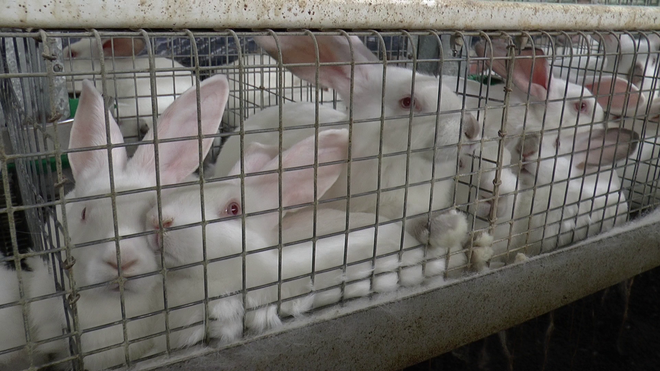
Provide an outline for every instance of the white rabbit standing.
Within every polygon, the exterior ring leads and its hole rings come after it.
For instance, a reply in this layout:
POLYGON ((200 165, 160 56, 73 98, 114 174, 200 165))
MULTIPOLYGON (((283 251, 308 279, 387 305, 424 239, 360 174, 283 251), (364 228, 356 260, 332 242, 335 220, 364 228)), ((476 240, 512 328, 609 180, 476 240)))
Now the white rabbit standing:
POLYGON ((611 129, 595 129, 589 132, 562 129, 560 137, 556 132, 547 133, 541 137, 537 134, 528 136, 517 144, 516 153, 522 157, 522 166, 516 189, 512 190, 511 185, 516 183, 517 167, 512 167, 510 172, 502 172, 504 193, 515 196, 503 199, 508 203, 509 214, 499 215, 498 223, 492 231, 494 242, 492 246, 495 260, 511 261, 519 252, 532 255, 549 251, 607 230, 626 221, 628 208, 625 196, 621 192, 621 182, 616 172, 611 168, 616 162, 629 156, 636 148, 639 135, 629 129, 611 129))
MULTIPOLYGON (((244 54, 241 60, 237 60, 226 66, 232 69, 221 69, 226 73, 230 86, 230 96, 224 117, 224 121, 231 127, 238 127, 240 123, 240 115, 246 118, 254 112, 264 108, 277 105, 280 99, 290 102, 306 102, 315 100, 315 87, 288 71, 283 71, 281 76, 282 80, 278 86, 281 71, 277 68, 278 62, 269 56, 260 54, 244 54), (243 80, 241 81, 241 67, 243 71, 243 80)), ((319 102, 326 104, 333 104, 333 90, 321 89, 319 102)), ((346 109, 341 102, 337 102, 338 109, 342 111, 346 109)))
MULTIPOLYGON (((155 235, 150 238, 153 248, 160 252, 169 271, 166 289, 177 305, 198 301, 200 306, 184 308, 182 314, 170 313, 170 326, 192 325, 203 320, 204 278, 208 279, 209 317, 215 320, 210 325, 211 337, 226 341, 234 339, 242 334, 244 312, 242 296, 243 281, 246 285, 245 325, 248 329, 257 332, 280 325, 280 315, 293 315, 346 298, 364 296, 372 292, 385 292, 420 283, 427 277, 442 274, 445 269, 445 250, 431 249, 425 254, 428 261, 423 267, 424 249, 396 223, 379 224, 376 241, 373 226, 365 229, 376 221, 375 214, 349 213, 351 231, 345 236, 347 214, 343 211, 319 207, 316 213, 309 209, 288 215, 289 208, 305 206, 324 194, 338 178, 344 166, 348 144, 348 130, 327 130, 293 145, 279 157, 277 147, 254 143, 246 150, 243 162, 245 173, 271 173, 244 177, 244 193, 241 192, 241 178, 206 184, 204 188, 204 215, 209 224, 201 228, 200 187, 188 187, 169 194, 162 205, 162 220, 156 207, 147 214, 147 223, 153 225, 155 235), (280 162, 283 169, 296 169, 283 171, 280 189, 277 172, 280 162), (209 261, 205 275, 201 263, 205 258, 209 261), (317 243, 301 242, 315 235, 317 243), (313 166, 316 156, 319 165, 315 173, 313 166), (343 272, 345 245, 347 267, 343 272), (280 194, 282 211, 281 224, 279 212, 280 194), (281 296, 278 295, 278 281, 281 281, 281 296), (279 311, 276 304, 279 297, 282 301, 279 311), (282 248, 278 249, 280 228, 282 248), (281 271, 277 270, 281 256, 281 271), (167 229, 160 232, 160 224, 167 229), (204 250, 203 236, 207 242, 204 250)), ((204 329, 198 326, 185 329, 181 334, 174 333, 174 344, 192 344, 202 339, 204 329)), ((229 174, 238 175, 241 166, 238 162, 229 174)), ((464 236, 467 225, 462 225, 464 236)))
MULTIPOLYGON (((344 102, 351 102, 352 116, 351 163, 323 198, 346 197, 350 178, 350 211, 374 213, 378 210, 379 214, 389 219, 420 215, 418 219, 406 221, 406 230, 413 232, 428 230, 417 225, 427 220, 421 216, 432 210, 442 210, 452 205, 454 177, 459 153, 470 153, 472 149, 463 136, 470 140, 478 139, 481 129, 473 114, 461 111, 461 101, 451 89, 436 78, 391 65, 384 70, 383 64, 357 37, 329 36, 316 36, 316 42, 309 36, 279 36, 277 46, 272 37, 255 37, 256 41, 272 56, 282 55, 282 62, 287 64, 316 62, 315 44, 319 49, 320 63, 342 62, 346 65, 320 66, 317 80, 315 67, 297 66, 289 67, 293 73, 312 83, 329 87, 338 92, 344 102), (410 186, 404 190, 407 172, 410 186), (408 141, 412 152, 408 157, 408 141), (433 191, 433 205, 429 204, 433 191), (381 124, 381 108, 384 118, 381 124), (355 65, 347 64, 354 59, 355 65)), ((347 127, 348 115, 323 106, 317 108, 312 102, 282 105, 282 124, 285 128, 282 134, 282 149, 291 145, 314 133, 313 125, 317 116, 320 123, 339 122, 347 127)), ((269 145, 278 145, 278 136, 259 134, 253 137, 248 130, 280 127, 278 106, 256 113, 244 125, 244 144, 259 141, 269 145)), ((214 175, 223 177, 240 157, 240 136, 228 139, 217 161, 214 175)), ((462 265, 466 260, 456 254, 452 266, 462 265)), ((346 202, 338 201, 332 207, 346 210, 346 202)), ((432 245, 446 237, 432 235, 430 241, 432 245)), ((463 218, 462 214, 453 214, 454 218, 463 218)))
MULTIPOLYGON (((164 349, 163 337, 149 338, 164 329, 161 315, 134 318, 156 311, 162 306, 160 279, 157 274, 158 264, 145 236, 130 237, 146 230, 144 218, 157 191, 121 193, 156 186, 156 175, 160 177, 160 185, 181 182, 199 166, 198 140, 159 143, 159 169, 157 173, 153 143, 139 146, 132 159, 128 160, 121 133, 111 116, 108 121, 110 138, 106 136, 105 111, 102 97, 90 82, 84 80, 80 101, 71 132, 70 149, 81 149, 112 144, 111 156, 114 189, 111 185, 108 147, 94 150, 69 152, 69 158, 76 186, 66 197, 65 207, 72 257, 69 261, 79 297, 75 303, 78 315, 78 330, 82 332, 78 345, 84 359, 86 369, 97 370, 123 364, 127 359, 134 360, 151 351, 164 349), (101 198, 95 197, 109 194, 112 190, 114 198, 101 198), (123 309, 120 295, 123 289, 123 309), (123 237, 117 243, 115 237, 123 237), (125 325, 128 337, 124 336, 125 325)), ((158 139, 198 136, 196 89, 190 89, 165 111, 158 122, 158 139)), ((228 86, 225 76, 216 76, 202 82, 199 87, 202 135, 211 135, 217 133, 228 94, 228 86)), ((29 306, 29 316, 32 341, 41 341, 61 335, 66 325, 61 296, 52 299, 33 302, 29 306)), ((33 298, 55 292, 53 279, 37 257, 29 261, 33 272, 26 272, 26 298, 33 298)), ((64 346, 54 349, 44 348, 42 353, 66 353, 68 341, 63 340, 64 346)), ((205 154, 210 148, 213 139, 204 139, 202 145, 205 154)), ((10 285, 1 292, 14 292, 12 280, 0 283, 10 285)), ((0 344, 0 348, 7 349, 17 345, 0 344)), ((154 135, 150 131, 144 139, 152 140, 154 135)), ((62 211, 58 208, 58 220, 62 220, 62 211)), ((7 311, 8 315, 15 316, 15 311, 7 311)))
POLYGON ((151 64, 148 56, 136 56, 145 48, 145 41, 139 38, 124 38, 102 39, 100 46, 94 38, 80 40, 63 49, 64 65, 64 72, 72 74, 67 76, 67 89, 70 93, 81 92, 83 79, 93 80, 98 92, 103 92, 101 60, 103 59, 107 78, 107 94, 115 99, 116 106, 112 111, 117 119, 122 135, 126 138, 140 138, 152 127, 153 119, 152 93, 157 99, 157 114, 161 115, 176 98, 195 84, 194 76, 184 66, 173 60, 162 57, 153 57, 153 65, 155 72, 156 91, 152 91, 151 86, 150 68, 151 64))

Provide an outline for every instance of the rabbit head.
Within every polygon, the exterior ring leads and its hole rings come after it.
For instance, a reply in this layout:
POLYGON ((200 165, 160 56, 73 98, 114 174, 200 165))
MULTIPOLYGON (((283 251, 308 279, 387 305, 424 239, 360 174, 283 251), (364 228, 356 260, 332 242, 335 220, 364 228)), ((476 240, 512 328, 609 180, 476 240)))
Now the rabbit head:
MULTIPOLYGON (((288 208, 311 203, 322 196, 335 182, 343 169, 342 163, 336 163, 347 159, 348 133, 346 129, 323 131, 296 144, 278 156, 276 147, 254 143, 244 152, 243 167, 244 174, 252 174, 244 179, 244 204, 241 203, 241 182, 239 178, 217 183, 209 183, 204 186, 204 218, 210 223, 205 226, 207 260, 242 253, 243 230, 241 215, 245 215, 245 238, 247 251, 277 244, 277 227, 279 220, 280 195, 283 215, 287 213, 288 208), (292 168, 297 169, 283 171, 281 178, 282 185, 280 190, 278 169, 280 160, 283 169, 292 168), (316 153, 319 166, 316 172, 313 167, 316 153)), ((161 225, 165 228, 161 242, 159 232, 150 237, 149 243, 155 251, 161 251, 166 265, 174 266, 203 261, 202 221, 200 187, 192 186, 172 192, 162 204, 160 220, 157 206, 147 213, 147 225, 158 232, 161 225)), ((239 161, 229 175, 240 174, 241 164, 239 161)))
MULTIPOLYGON (((350 102, 354 120, 367 119, 375 120, 368 126, 373 138, 380 137, 380 116, 384 116, 383 143, 388 152, 406 150, 409 124, 411 124, 411 149, 436 148, 436 159, 455 161, 459 142, 478 139, 481 133, 480 124, 471 113, 461 112, 462 100, 447 86, 441 84, 438 78, 418 73, 380 61, 356 36, 280 36, 276 38, 264 36, 254 38, 270 55, 279 60, 280 55, 284 64, 297 63, 307 63, 312 66, 294 66, 288 67, 293 73, 313 84, 319 84, 336 90, 346 105, 350 102), (340 62, 345 64, 320 65, 317 76, 316 62, 323 64, 340 62)), ((474 149, 468 145, 463 147, 465 153, 470 152, 474 149)), ((355 129, 359 130, 361 123, 356 123, 355 129)))
MULTIPOLYGON (((70 146, 73 151, 68 154, 76 186, 67 199, 66 212, 69 235, 72 244, 77 245, 72 251, 77 263, 73 265, 77 282, 83 286, 109 282, 110 291, 116 291, 118 277, 127 278, 156 270, 157 266, 154 254, 148 247, 147 236, 130 236, 145 231, 144 216, 149 209, 156 192, 147 188, 180 182, 190 175, 199 165, 199 140, 193 139, 177 142, 159 143, 157 163, 153 144, 142 144, 132 158, 128 159, 119 127, 105 109, 102 97, 89 81, 85 81, 78 110, 71 131, 70 146)), ((157 123, 158 136, 160 140, 171 138, 198 136, 198 123, 201 123, 202 135, 212 135, 218 130, 228 95, 228 85, 224 76, 217 76, 202 82, 199 86, 201 117, 197 118, 196 89, 192 88, 180 97, 166 110, 157 123)), ((158 278, 152 276, 124 282, 124 290, 131 292, 142 292, 152 286, 158 278)), ((210 149, 212 138, 201 140, 204 154, 210 149)), ((91 291, 108 296, 108 287, 102 287, 91 291)), ((154 134, 150 131, 145 139, 151 142, 154 134)))
MULTIPOLYGON (((552 129, 562 127, 586 126, 593 122, 602 123, 605 117, 603 109, 603 105, 622 108, 626 102, 626 95, 620 93, 611 98, 609 94, 611 88, 616 92, 630 91, 631 86, 625 79, 606 77, 597 80, 593 78, 582 86, 562 79, 552 75, 548 59, 541 49, 523 49, 513 61, 508 55, 508 48, 515 47, 500 40, 492 40, 491 43, 479 42, 475 46, 478 56, 487 58, 486 63, 498 74, 507 80, 510 75, 514 89, 512 93, 519 103, 529 102, 528 117, 527 122, 531 122, 539 128, 552 129), (509 65, 512 61, 514 65, 510 70, 509 65)), ((522 127, 517 129, 522 132, 522 127)), ((633 90, 631 96, 635 95, 633 90)))

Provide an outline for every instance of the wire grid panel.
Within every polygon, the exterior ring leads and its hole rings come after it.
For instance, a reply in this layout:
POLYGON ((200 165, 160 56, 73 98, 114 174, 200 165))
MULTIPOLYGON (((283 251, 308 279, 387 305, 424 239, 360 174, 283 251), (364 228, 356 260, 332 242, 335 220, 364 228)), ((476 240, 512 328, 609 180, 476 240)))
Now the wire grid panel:
MULTIPOLYGON (((252 33, 224 32, 78 32, 3 33, 4 46, 34 43, 24 56, 41 62, 3 71, 2 84, 65 86, 78 106, 70 143, 61 139, 68 123, 59 95, 49 92, 32 106, 19 99, 37 88, 4 89, 3 110, 13 148, 3 148, 3 174, 15 163, 25 204, 4 207, 12 236, 19 233, 10 219, 25 209, 34 228, 31 247, 12 237, 11 251, 4 251, 7 279, 0 314, 16 325, 1 342, 0 359, 16 369, 49 365, 59 368, 100 369, 137 365, 201 342, 219 347, 272 330, 295 326, 294 318, 310 311, 332 312, 338 303, 358 308, 370 303, 351 300, 360 297, 381 298, 384 293, 443 283, 515 262, 570 244, 608 229, 656 206, 657 69, 658 37, 657 33, 533 32, 493 33, 472 32, 252 33), (201 166, 211 146, 221 153, 201 166), (203 45, 221 44, 221 54, 203 45)), ((3 177, 6 201, 12 199, 7 177, 3 177)))

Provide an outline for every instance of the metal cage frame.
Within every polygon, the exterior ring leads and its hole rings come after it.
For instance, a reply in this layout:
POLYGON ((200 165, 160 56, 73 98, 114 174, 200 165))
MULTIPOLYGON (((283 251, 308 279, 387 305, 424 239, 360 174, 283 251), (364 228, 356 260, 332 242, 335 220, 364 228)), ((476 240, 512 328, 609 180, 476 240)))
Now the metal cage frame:
MULTIPOLYGON (((244 369, 247 363, 254 368, 293 369, 314 362, 318 368, 399 368, 418 362, 546 312, 659 265, 660 259, 655 241, 660 237, 656 212, 629 226, 619 227, 592 238, 485 274, 471 275, 443 283, 430 282, 425 285, 350 301, 346 305, 323 308, 307 318, 293 320, 284 328, 249 337, 227 346, 179 351, 166 348, 167 359, 158 358, 162 353, 138 358, 140 369, 175 369, 181 367, 244 369), (349 367, 342 360, 350 359, 354 362, 349 367)), ((73 310, 72 333, 61 338, 75 337, 70 346, 79 348, 83 332, 78 328, 75 304, 79 294, 73 278, 71 247, 58 244, 60 232, 69 241, 66 212, 54 227, 44 221, 55 213, 45 208, 72 202, 97 199, 105 195, 63 201, 67 184, 62 155, 81 151, 63 149, 68 143, 62 132, 71 124, 61 116, 68 114, 62 87, 68 75, 60 64, 62 39, 81 37, 91 39, 122 36, 146 39, 149 61, 155 57, 154 37, 190 39, 220 35, 238 40, 237 45, 255 35, 284 35, 280 32, 196 31, 106 31, 68 32, 43 30, 63 24, 53 4, 44 7, 52 13, 37 16, 31 7, 27 19, 18 15, 20 8, 12 4, 0 23, 6 27, 35 27, 41 30, 2 31, 0 37, 17 43, 4 48, 4 58, 33 69, 29 73, 19 67, 0 66, 7 73, 1 73, 3 111, 2 122, 9 123, 7 143, 1 148, 2 173, 9 174, 8 161, 15 161, 24 205, 12 205, 9 179, 2 177, 7 205, 1 211, 8 216, 13 254, 28 257, 55 253, 64 255, 50 262, 61 289, 69 284, 73 287, 38 299, 60 298, 73 310), (34 252, 19 251, 18 234, 15 225, 19 212, 26 212, 32 235, 46 234, 34 239, 34 252), (26 47, 28 58, 5 54, 26 47), (28 123, 31 127, 11 127, 11 123, 28 123), (53 170, 47 157, 54 156, 53 170), (40 39, 41 50, 34 39, 40 39)), ((479 3, 481 10, 475 4, 446 2, 404 4, 387 1, 367 7, 363 4, 347 3, 339 14, 334 3, 311 5, 310 9, 292 9, 293 19, 276 16, 260 22, 258 14, 270 14, 269 1, 252 9, 224 9, 228 17, 221 23, 209 16, 218 4, 205 4, 183 16, 177 26, 195 28, 253 27, 264 28, 293 27, 304 24, 306 28, 355 27, 367 11, 370 20, 359 28, 376 28, 384 31, 327 32, 323 34, 374 36, 380 39, 378 46, 387 49, 382 36, 398 36, 408 40, 410 51, 429 43, 422 53, 378 63, 385 65, 400 63, 425 72, 454 70, 458 76, 465 76, 470 60, 486 61, 466 54, 472 38, 505 36, 512 44, 541 43, 539 37, 578 36, 580 42, 597 35, 623 35, 612 30, 641 30, 658 35, 656 20, 660 15, 658 8, 543 4, 545 15, 530 15, 542 5, 501 3, 479 3), (484 29, 515 30, 510 32, 454 31, 425 30, 439 19, 448 19, 438 29, 484 29), (517 16, 514 21, 487 20, 477 17, 490 11, 517 16), (400 25, 381 11, 385 5, 401 10, 400 25), (583 32, 550 31, 568 29, 575 19, 587 20, 583 32), (411 31, 387 30, 395 25, 411 31), (545 31, 524 31, 537 28, 545 31)), ((96 14, 79 14, 69 26, 122 29, 143 22, 143 27, 166 27, 159 6, 146 10, 123 0, 111 9, 103 8, 96 14)), ((152 62, 148 71, 136 68, 128 73, 148 73, 152 82, 158 72, 188 71, 197 85, 205 75, 235 71, 239 85, 245 86, 245 71, 270 72, 274 65, 262 62, 246 67, 241 61, 235 67, 200 65, 198 50, 194 47, 188 56, 197 63, 190 67, 157 68, 152 62)), ((162 216, 160 192, 174 187, 157 183, 146 191, 158 193, 158 214, 162 216)), ((509 106, 507 93, 503 101, 487 99, 487 109, 509 106)), ((163 235, 164 221, 159 217, 159 231, 141 232, 128 237, 163 235)), ((603 49, 582 49, 587 60, 605 55, 603 49)), ((109 81, 118 74, 106 71, 101 58, 101 81, 109 81)), ((229 179, 220 177, 184 183, 205 185, 229 179)), ((134 365, 128 349, 134 340, 124 339, 123 348, 130 366, 134 365)), ((108 193, 115 211, 117 196, 130 195, 138 191, 108 193)), ((243 105, 243 87, 238 94, 240 113, 254 109, 243 105)), ((649 212, 655 202, 634 207, 640 214, 649 212)), ((282 277, 278 281, 277 309, 282 306, 282 277)), ((338 127, 346 122, 316 124, 316 129, 338 127)), ((306 94, 323 96, 323 91, 306 85, 306 94)), ((208 294, 201 303, 206 309, 204 324, 208 330, 208 294)), ((279 60, 275 70, 281 83, 284 64, 279 60)), ((232 135, 220 132, 203 138, 223 139, 232 135)), ((122 331, 127 331, 127 317, 122 303, 122 331)), ((266 102, 262 93, 260 106, 281 103, 284 99, 266 102)), ((115 236, 109 239, 118 246, 121 239, 115 224, 115 236)), ((494 179, 496 195, 500 179, 501 165, 494 179)), ((173 140, 156 136, 153 143, 162 144, 173 140)), ((19 283, 26 270, 16 264, 19 283)), ((645 115, 637 110, 634 115, 645 125, 645 115)), ((283 208, 281 201, 276 211, 281 224, 283 208)), ((414 151, 409 144, 401 154, 409 156, 414 151)), ((244 180, 248 177, 243 170, 234 178, 244 180)), ((314 201, 310 204, 316 210, 325 201, 314 201)), ((217 221, 202 217, 201 226, 217 221)), ((553 42, 547 48, 556 54, 558 46, 553 42)), ((158 117, 157 104, 153 104, 151 116, 158 117)), ((242 127, 246 118, 239 114, 237 124, 242 127)), ((306 30, 294 34, 322 34, 306 30)), ((392 222, 406 222, 406 214, 392 222)), ((266 91, 255 83, 254 92, 266 91)), ((132 148, 135 144, 127 143, 118 147, 132 148)), ((280 231, 279 252, 284 247, 280 231)), ((371 159, 383 159, 382 151, 371 159)), ((201 152, 202 136, 196 138, 201 152)), ((271 131, 283 135, 282 127, 271 131)), ((316 244, 316 233, 308 239, 316 244)), ((466 250, 470 255, 474 246, 469 245, 466 250)), ((464 204, 454 199, 454 207, 464 204)), ((250 132, 239 132, 241 139, 250 132)), ((250 214, 241 216, 243 224, 250 214)), ((372 192, 379 197, 381 189, 372 192)), ((465 105, 459 113, 463 118, 465 105)))

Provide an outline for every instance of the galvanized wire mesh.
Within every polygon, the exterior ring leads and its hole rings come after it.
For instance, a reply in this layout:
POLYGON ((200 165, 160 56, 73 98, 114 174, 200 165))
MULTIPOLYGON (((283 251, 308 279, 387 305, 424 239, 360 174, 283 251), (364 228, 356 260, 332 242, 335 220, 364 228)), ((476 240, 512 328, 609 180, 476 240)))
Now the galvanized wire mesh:
POLYGON ((197 343, 221 346, 295 323, 301 313, 352 303, 354 297, 379 298, 379 293, 424 283, 439 285, 464 275, 509 264, 593 236, 657 206, 656 153, 657 34, 653 32, 442 32, 430 31, 308 32, 184 32, 67 32, 2 32, 2 115, 10 141, 2 145, 2 170, 10 248, 3 251, 13 294, 0 303, 0 315, 17 322, 15 342, 0 345, 0 361, 9 360, 16 369, 45 366, 97 369, 139 365, 197 343), (71 122, 63 90, 80 99, 83 78, 94 81, 106 109, 81 117, 101 124, 104 130, 69 136, 71 122), (206 132, 204 111, 220 105, 217 97, 198 87, 183 104, 172 103, 187 90, 218 74, 227 75, 229 92, 220 131, 206 132), (320 56, 292 58, 285 40, 293 35, 310 41, 320 56), (348 41, 350 35, 358 37, 340 61, 330 60, 323 40, 348 41), (276 40, 270 58, 254 40, 254 36, 276 40), (16 204, 8 174, 17 173, 22 204, 16 204), (187 175, 169 173, 178 162, 194 162, 187 175), (617 86, 593 84, 609 77, 627 79, 617 86), (34 328, 43 315, 51 328, 41 333, 34 328), (30 228, 20 232, 18 220, 24 211, 30 228), (79 158, 93 155, 94 175, 79 158), (163 119, 170 103, 182 114, 163 119), (327 157, 337 147, 345 149, 344 157, 327 157), (124 148, 140 159, 125 163, 124 148), (193 130, 174 137, 172 126, 193 130), (336 167, 338 183, 325 184, 336 167), (21 232, 31 235, 29 245, 19 239, 21 232), (214 141, 205 165, 206 143, 214 141), (309 102, 305 109, 294 109, 299 102, 309 102), (185 154, 175 149, 190 144, 185 154), (307 147, 295 146, 310 137, 307 147), (429 76, 411 78, 418 71, 429 76), (93 224, 96 217, 109 224, 93 224))

